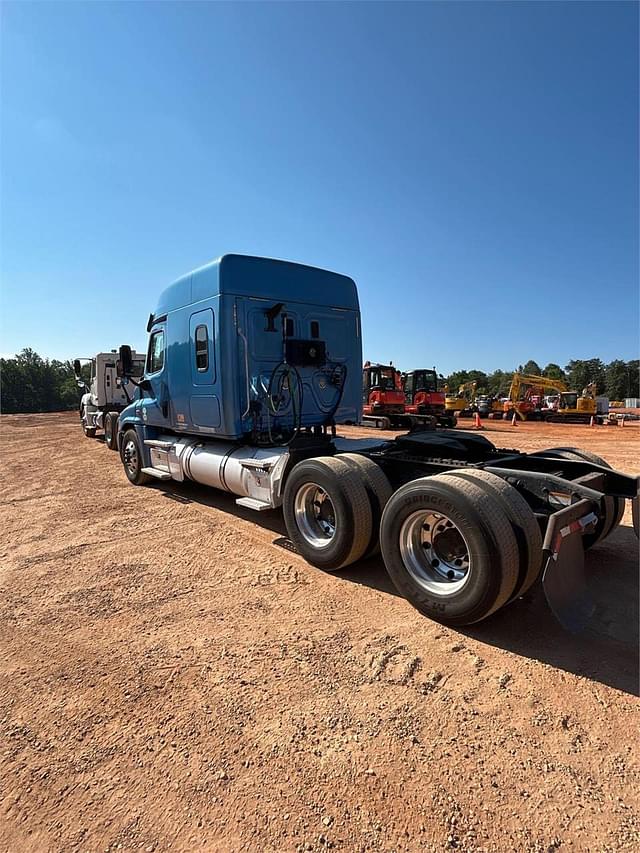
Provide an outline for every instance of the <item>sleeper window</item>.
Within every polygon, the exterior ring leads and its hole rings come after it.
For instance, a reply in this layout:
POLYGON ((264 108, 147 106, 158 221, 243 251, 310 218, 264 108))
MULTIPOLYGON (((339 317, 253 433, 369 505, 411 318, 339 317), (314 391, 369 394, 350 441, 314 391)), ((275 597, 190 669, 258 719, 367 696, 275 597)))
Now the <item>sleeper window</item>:
POLYGON ((152 333, 149 344, 147 367, 148 373, 153 374, 162 370, 164 363, 164 331, 160 330, 152 333))
POLYGON ((195 331, 195 350, 196 366, 197 370, 203 372, 208 370, 209 364, 208 337, 207 329, 206 325, 198 325, 195 331))

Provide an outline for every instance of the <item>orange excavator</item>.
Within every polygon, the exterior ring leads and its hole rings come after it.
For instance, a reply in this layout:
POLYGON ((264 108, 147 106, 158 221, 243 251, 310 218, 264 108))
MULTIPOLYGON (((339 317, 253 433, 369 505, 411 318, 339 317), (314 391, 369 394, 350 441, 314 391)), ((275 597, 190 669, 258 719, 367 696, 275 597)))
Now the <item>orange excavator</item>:
POLYGON ((401 373, 391 364, 372 363, 367 361, 363 368, 363 424, 383 429, 398 428, 412 428, 418 426, 429 428, 435 427, 436 419, 430 414, 407 413, 405 393, 403 386, 401 373))
POLYGON ((402 374, 402 380, 405 396, 405 411, 412 415, 430 415, 436 418, 437 423, 443 427, 454 428, 456 423, 454 414, 446 410, 445 403, 445 387, 439 388, 437 373, 435 369, 417 369, 402 374))

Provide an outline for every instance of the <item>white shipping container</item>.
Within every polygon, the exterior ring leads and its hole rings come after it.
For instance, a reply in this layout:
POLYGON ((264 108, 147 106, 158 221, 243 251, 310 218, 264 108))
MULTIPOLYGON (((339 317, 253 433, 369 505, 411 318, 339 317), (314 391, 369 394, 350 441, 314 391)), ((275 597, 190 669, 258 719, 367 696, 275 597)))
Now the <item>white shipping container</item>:
POLYGON ((625 398, 625 408, 640 408, 640 398, 625 398))

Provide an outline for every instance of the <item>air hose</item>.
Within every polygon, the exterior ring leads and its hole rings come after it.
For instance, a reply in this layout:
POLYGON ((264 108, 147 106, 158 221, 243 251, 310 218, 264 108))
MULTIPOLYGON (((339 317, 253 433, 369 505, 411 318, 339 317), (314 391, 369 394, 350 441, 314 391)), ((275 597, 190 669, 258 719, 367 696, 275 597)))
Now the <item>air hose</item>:
POLYGON ((325 420, 325 426, 331 423, 341 403, 346 384, 347 372, 347 368, 346 364, 335 364, 331 380, 332 384, 338 386, 338 393, 336 401, 325 420), (337 378, 337 374, 339 374, 339 379, 337 378))
POLYGON ((283 406, 283 401, 287 398, 286 390, 288 389, 293 414, 294 432, 290 439, 280 446, 287 446, 292 443, 299 433, 302 425, 303 385, 299 372, 296 368, 283 360, 274 369, 271 374, 267 390, 267 429, 270 443, 275 446, 271 429, 271 416, 278 417, 288 406, 288 402, 283 406))

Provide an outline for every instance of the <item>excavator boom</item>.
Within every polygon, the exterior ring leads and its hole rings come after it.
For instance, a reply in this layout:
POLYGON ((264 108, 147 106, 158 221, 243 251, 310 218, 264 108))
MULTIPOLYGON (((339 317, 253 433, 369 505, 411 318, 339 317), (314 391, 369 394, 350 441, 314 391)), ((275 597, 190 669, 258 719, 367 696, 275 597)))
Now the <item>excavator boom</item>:
POLYGON ((597 389, 595 383, 591 383, 583 390, 581 396, 575 391, 569 390, 567 384, 562 380, 542 376, 522 374, 517 372, 513 374, 508 400, 504 404, 504 417, 509 417, 513 412, 524 421, 529 414, 535 417, 542 417, 546 420, 568 420, 578 422, 584 422, 597 415, 597 408, 595 397, 597 389), (530 399, 533 391, 551 389, 559 392, 559 402, 558 411, 542 410, 530 399))

